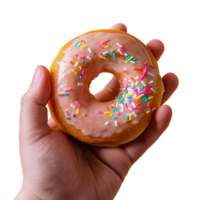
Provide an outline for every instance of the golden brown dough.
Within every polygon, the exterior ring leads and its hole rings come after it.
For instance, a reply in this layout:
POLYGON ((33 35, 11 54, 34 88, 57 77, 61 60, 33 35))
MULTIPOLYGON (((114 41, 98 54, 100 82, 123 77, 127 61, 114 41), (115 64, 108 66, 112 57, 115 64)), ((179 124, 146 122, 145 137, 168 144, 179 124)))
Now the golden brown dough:
MULTIPOLYGON (((99 146, 103 146, 114 147, 130 142, 136 138, 146 129, 150 122, 154 111, 152 109, 158 108, 161 104, 163 92, 163 85, 161 77, 160 78, 157 62, 153 55, 146 45, 139 40, 133 36, 125 32, 117 30, 107 29, 109 30, 97 30, 88 32, 84 34, 73 39, 63 46, 59 52, 57 56, 53 62, 50 68, 51 85, 52 87, 51 92, 51 96, 48 105, 51 115, 54 120, 58 125, 60 129, 61 129, 75 138, 85 143, 92 145, 99 146), (83 134, 82 130, 78 129, 70 123, 76 118, 77 122, 75 123, 79 123, 78 117, 83 120, 87 119, 98 121, 91 116, 89 111, 87 115, 83 117, 83 113, 77 114, 74 119, 70 114, 70 120, 66 120, 66 114, 61 105, 57 100, 58 93, 58 79, 60 66, 57 63, 62 61, 63 57, 67 54, 68 50, 74 45, 75 41, 80 38, 94 33, 107 33, 118 34, 128 36, 132 38, 144 48, 147 52, 149 56, 150 61, 155 70, 158 72, 156 76, 156 85, 154 81, 156 92, 150 91, 154 94, 151 100, 150 104, 151 112, 147 114, 146 113, 139 119, 139 123, 126 123, 130 126, 126 127, 120 132, 115 131, 107 137, 105 135, 101 137, 99 132, 97 137, 92 134, 83 134)), ((119 79, 123 78, 121 74, 113 70, 112 70, 106 68, 100 71, 101 72, 103 71, 112 73, 119 79)), ((113 49, 106 48, 101 51, 109 51, 109 58, 113 59, 112 53, 111 53, 113 49)), ((91 53, 92 61, 93 63, 96 59, 100 59, 97 52, 95 56, 91 53)), ((142 71, 143 73, 145 66, 148 70, 152 70, 151 67, 147 64, 143 66, 142 71)), ((88 79, 88 84, 97 76, 96 74, 88 79)), ((77 68, 70 64, 66 61, 68 66, 78 71, 77 68)), ((125 120, 120 120, 118 124, 118 128, 122 123, 122 127, 125 120)), ((100 119, 99 122, 108 129, 112 126, 106 126, 100 119)), ((127 71, 132 72, 132 67, 127 67, 127 71)), ((73 90, 69 93, 70 99, 73 94, 73 90)), ((92 101, 98 102, 95 98, 91 97, 92 101)), ((139 67, 136 60, 134 67, 139 67)), ((110 122, 114 128, 114 120, 110 122)), ((105 115, 99 115, 95 110, 97 117, 105 115)), ((89 69, 89 64, 88 67, 83 69, 86 71, 89 69)), ((81 108, 80 106, 80 110, 85 108, 83 104, 81 108)), ((106 38, 101 38, 100 41, 104 41, 106 38)), ((138 100, 142 103, 139 106, 144 103, 141 99, 138 100)), ((122 74, 124 69, 125 66, 122 66, 122 74)), ((71 77, 77 77, 72 73, 71 77)), ((77 59, 75 58, 69 56, 71 60, 72 59, 77 59)), ((131 120, 136 119, 133 115, 131 120)), ((89 88, 85 91, 89 93, 89 88)), ((124 112, 128 112, 124 107, 124 112)), ((97 47, 98 51, 102 50, 97 47)), ((140 62, 144 63, 145 59, 140 62)), ((87 58, 88 63, 91 62, 87 58)), ((136 82, 133 83, 130 81, 131 84, 135 84, 136 82)), ((68 97, 66 97, 66 101, 68 101, 68 97)), ((90 109, 90 105, 88 105, 88 109, 90 109)), ((141 75, 139 72, 138 74, 140 77, 141 75)), ((100 45, 105 48, 101 43, 100 45)), ((83 78, 87 75, 84 74, 83 78)), ((122 39, 120 43, 123 43, 122 39)), ((82 45, 87 45, 88 40, 87 43, 82 45)), ((122 46, 126 49, 126 46, 122 46)), ((106 59, 105 61, 104 61, 106 66, 106 59)), ((148 76, 147 72, 145 76, 148 76)), ((125 74, 127 78, 128 74, 125 74)), ((59 98, 65 98, 64 96, 59 98)), ((145 105, 149 102, 145 102, 145 105)), ((150 90, 150 88, 145 87, 150 90)), ((70 107, 69 109, 74 109, 70 107)), ((109 38, 111 40, 113 38, 109 38)), ((107 44, 109 45, 109 41, 107 44)), ((115 115, 119 118, 119 116, 115 115)))

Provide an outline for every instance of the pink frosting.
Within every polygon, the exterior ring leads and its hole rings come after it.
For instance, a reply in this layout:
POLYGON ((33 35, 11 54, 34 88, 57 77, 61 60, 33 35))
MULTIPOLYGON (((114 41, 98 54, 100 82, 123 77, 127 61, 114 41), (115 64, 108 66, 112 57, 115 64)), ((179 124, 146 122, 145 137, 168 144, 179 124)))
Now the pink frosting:
MULTIPOLYGON (((135 124, 139 123, 142 116, 153 109, 151 106, 147 107, 147 102, 142 101, 142 95, 152 96, 152 91, 156 93, 157 76, 161 76, 152 68, 153 66, 150 56, 145 48, 133 38, 127 35, 117 33, 95 32, 80 37, 73 41, 73 44, 64 51, 65 54, 61 61, 57 63, 59 66, 59 71, 57 79, 58 88, 53 97, 59 104, 63 111, 66 117, 70 117, 70 119, 66 119, 66 123, 74 126, 83 133, 94 137, 100 137, 104 138, 112 136, 113 133, 118 133, 130 127, 134 128, 135 124), (119 94, 121 98, 116 99, 112 102, 98 102, 89 91, 89 83, 100 73, 106 71, 114 72, 120 75, 119 82, 122 88, 119 94), (122 53, 124 57, 133 56, 137 60, 126 63, 124 59, 117 56, 113 57, 112 50, 115 50, 121 56, 122 53), (140 81, 141 74, 136 72, 132 67, 138 67, 142 68, 143 76, 140 81), (129 123, 125 123, 127 115, 131 115, 131 120, 129 123), (105 51, 108 51, 108 56, 102 58, 105 51), (152 87, 147 87, 150 81, 152 81, 152 87), (141 104, 136 106, 137 98, 141 104), (76 46, 73 46, 80 41, 80 45, 76 46), (83 67, 85 65, 82 61, 86 62, 87 67, 83 67), (131 99, 127 98, 129 94, 131 94, 131 99), (130 78, 131 76, 135 81, 134 83, 130 78), (123 89, 128 89, 126 94, 123 89), (64 95, 65 91, 67 91, 68 95, 64 95), (64 96, 58 96, 61 92, 64 96), (119 53, 118 49, 124 50, 119 53), (101 44, 107 40, 106 44, 101 44), (128 73, 124 73, 124 68, 128 73), (77 115, 77 109, 79 109, 79 113, 77 115), (86 43, 81 42, 83 39, 86 43), (87 47, 80 48, 85 45, 87 47), (145 66, 144 62, 148 62, 145 66), (72 69, 78 73, 76 74, 72 69), (105 107, 106 107, 110 110, 108 111, 105 107), (140 93, 141 97, 138 97, 140 93)), ((148 99, 151 103, 154 99, 154 98, 148 99)))

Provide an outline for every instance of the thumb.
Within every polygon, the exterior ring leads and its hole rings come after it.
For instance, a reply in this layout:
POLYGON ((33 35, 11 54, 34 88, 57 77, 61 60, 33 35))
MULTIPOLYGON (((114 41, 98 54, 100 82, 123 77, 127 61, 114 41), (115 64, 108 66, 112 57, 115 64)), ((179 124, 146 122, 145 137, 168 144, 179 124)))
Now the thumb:
POLYGON ((30 138, 32 142, 34 142, 49 133, 50 129, 51 130, 47 124, 47 108, 45 107, 49 99, 51 92, 51 87, 49 71, 43 66, 38 66, 35 71, 32 81, 32 82, 28 90, 23 96, 21 100, 20 121, 20 141, 25 140, 29 140, 30 138))
POLYGON ((95 98, 100 101, 103 102, 107 102, 112 100, 115 99, 116 95, 117 96, 119 92, 119 84, 117 79, 114 75, 113 77, 109 83, 105 86, 103 90, 96 94, 95 93, 95 98))

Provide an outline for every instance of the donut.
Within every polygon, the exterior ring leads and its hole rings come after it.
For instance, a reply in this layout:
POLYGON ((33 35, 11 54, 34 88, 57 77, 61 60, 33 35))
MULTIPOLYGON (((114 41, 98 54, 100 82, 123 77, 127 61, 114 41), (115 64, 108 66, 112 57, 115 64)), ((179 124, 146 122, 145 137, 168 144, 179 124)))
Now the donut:
POLYGON ((110 29, 104 29, 102 30, 96 30, 85 33, 73 39, 63 46, 54 60, 50 68, 51 88, 51 96, 48 103, 48 106, 52 117, 60 129, 80 141, 90 145, 99 146, 116 147, 127 143, 138 137, 148 126, 156 109, 160 106, 164 90, 163 82, 159 73, 158 65, 156 60, 148 47, 135 37, 123 31, 110 29), (103 72, 107 72, 113 74, 117 79, 119 83, 119 94, 112 100, 108 102, 100 102, 90 93, 89 88, 91 81, 103 72))

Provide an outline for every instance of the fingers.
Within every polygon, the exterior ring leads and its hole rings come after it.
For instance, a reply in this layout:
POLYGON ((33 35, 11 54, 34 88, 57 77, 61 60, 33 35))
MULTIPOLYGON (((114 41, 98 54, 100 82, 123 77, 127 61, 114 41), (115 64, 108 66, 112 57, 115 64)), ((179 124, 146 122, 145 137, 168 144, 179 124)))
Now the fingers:
POLYGON ((35 72, 33 77, 32 82, 28 90, 24 95, 21 100, 20 121, 20 137, 22 140, 32 138, 36 138, 41 137, 49 131, 50 129, 47 124, 47 111, 46 107, 45 107, 48 101, 50 96, 51 90, 50 78, 48 70, 44 67, 42 66, 38 66, 35 72))
POLYGON ((178 87, 179 81, 177 76, 176 75, 172 73, 169 73, 167 74, 162 78, 165 90, 162 101, 162 104, 164 104, 170 97, 176 89, 178 87))
POLYGON ((57 124, 56 123, 52 118, 51 116, 48 121, 48 124, 50 128, 55 129, 57 128, 57 124))
MULTIPOLYGON (((165 103, 165 102, 174 92, 178 86, 179 85, 179 81, 177 75, 171 71, 163 76, 163 82, 165 89, 161 105, 165 103)), ((164 49, 164 45, 162 41, 158 39, 154 38, 154 39, 149 40, 146 45, 151 51, 156 59, 157 60, 159 60, 163 53, 164 49)), ((125 31, 129 31, 128 30, 125 24, 120 22, 113 25, 112 28, 121 30, 125 31)), ((113 80, 113 82, 112 84, 108 84, 109 87, 108 91, 118 91, 117 88, 117 80, 113 80), (111 87, 111 86, 115 88, 113 89, 109 88, 111 87)), ((104 95, 105 94, 104 89, 98 94, 97 92, 96 94, 101 100, 101 95, 101 94, 104 95)), ((109 94, 108 94, 104 97, 102 97, 106 99, 107 95, 108 96, 111 98, 109 94)), ((117 95, 117 94, 112 92, 113 95, 117 95)), ((114 99, 113 96, 111 100, 114 99)))
POLYGON ((58 126, 55 121, 54 121, 52 117, 51 116, 48 120, 48 124, 50 128, 54 130, 58 130, 62 131, 58 126))
POLYGON ((142 155, 160 136, 168 126, 170 122, 172 114, 172 111, 170 107, 166 105, 163 105, 158 109, 153 118, 149 127, 145 130, 143 134, 133 141, 121 147, 115 148, 102 148, 98 147, 90 146, 91 149, 99 159, 107 165, 117 173, 121 179, 123 182, 123 180, 131 166, 138 158, 142 156, 142 155))
MULTIPOLYGON (((150 49, 157 61, 158 61, 162 54, 163 54, 164 50, 164 45, 160 40, 156 39, 155 39, 153 40, 152 40, 147 43, 147 47, 150 49)), ((118 23, 111 27, 111 29, 121 30, 125 32, 127 32, 127 28, 124 24, 120 23, 118 23)))
MULTIPOLYGON (((149 41, 146 46, 150 49, 157 61, 158 61, 162 54, 163 54, 164 50, 164 45, 160 40, 156 39, 149 41)), ((127 32, 127 28, 124 24, 120 23, 118 23, 111 27, 111 29, 121 30, 125 32, 127 32)))
MULTIPOLYGON (((176 75, 172 73, 168 73, 162 78, 165 89, 165 92, 163 96, 162 104, 164 104, 169 98, 171 96, 178 86, 178 79, 176 75)), ((164 51, 164 45, 161 41, 157 40, 151 40, 151 41, 147 43, 148 48, 150 49, 157 61, 158 60, 159 60, 164 51)))
POLYGON ((114 75, 113 77, 109 83, 104 87, 104 89, 95 95, 95 98, 102 102, 107 102, 112 100, 118 95, 119 91, 119 84, 117 79, 114 75))
POLYGON ((127 144, 123 147, 126 152, 129 156, 131 160, 132 164, 137 161, 152 144, 157 140, 166 129, 168 126, 170 122, 172 115, 172 111, 170 107, 166 105, 164 105, 160 107, 159 108, 155 114, 149 126, 138 138, 131 142, 127 144))
POLYGON ((149 41, 146 46, 150 49, 154 56, 157 61, 158 61, 162 54, 163 54, 164 50, 164 44, 159 40, 156 39, 149 41))
MULTIPOLYGON (((178 86, 179 82, 178 78, 175 74, 171 73, 167 73, 162 79, 164 84, 165 90, 164 96, 163 97, 162 104, 166 102, 176 89, 178 86)), ((155 40, 151 40, 151 41, 147 43, 148 48, 150 49, 157 61, 160 58, 164 51, 164 44, 160 41, 156 39, 155 40)))
POLYGON ((118 23, 116 24, 110 28, 113 29, 120 30, 126 32, 127 32, 127 28, 124 24, 120 23, 118 23))

